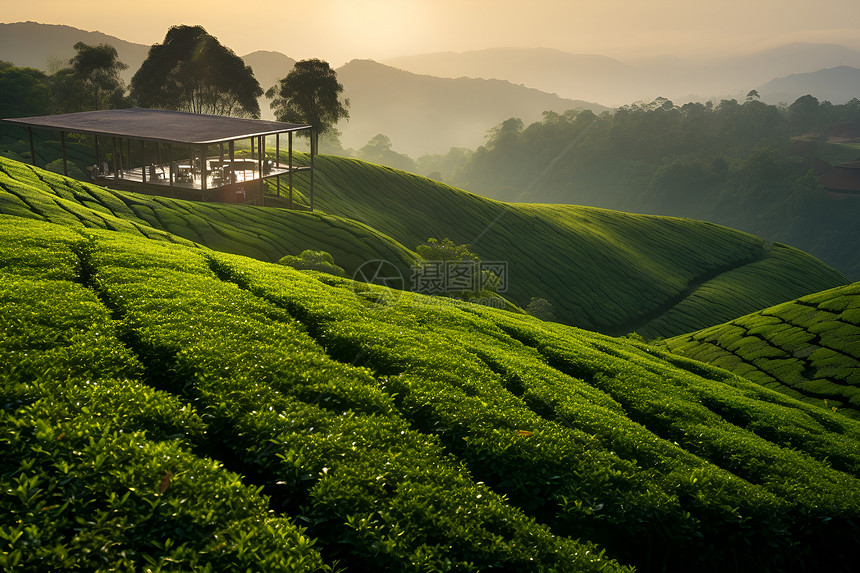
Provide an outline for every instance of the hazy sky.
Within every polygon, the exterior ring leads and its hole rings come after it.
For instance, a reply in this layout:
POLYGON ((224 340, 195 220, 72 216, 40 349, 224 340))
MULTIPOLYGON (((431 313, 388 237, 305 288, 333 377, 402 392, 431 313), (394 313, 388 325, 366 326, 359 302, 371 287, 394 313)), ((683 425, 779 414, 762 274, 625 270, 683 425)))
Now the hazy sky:
POLYGON ((543 0, 306 0, 154 0, 110 2, 105 0, 0 0, 0 16, 3 22, 31 21, 69 25, 91 31, 99 31, 133 42, 145 44, 161 43, 169 26, 177 24, 199 24, 240 55, 261 49, 279 51, 297 59, 320 57, 337 66, 355 58, 384 59, 397 56, 439 51, 460 51, 505 46, 554 48, 576 53, 596 53, 619 57, 659 55, 718 55, 749 51, 794 41, 833 42, 860 49, 860 0, 603 0, 581 1, 543 0))

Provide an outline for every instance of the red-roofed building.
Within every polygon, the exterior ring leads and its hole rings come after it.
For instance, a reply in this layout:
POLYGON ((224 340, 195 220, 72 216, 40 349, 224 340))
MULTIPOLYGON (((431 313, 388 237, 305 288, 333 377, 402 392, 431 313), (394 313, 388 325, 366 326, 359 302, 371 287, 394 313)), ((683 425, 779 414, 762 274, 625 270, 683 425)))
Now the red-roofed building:
POLYGON ((835 166, 818 176, 818 180, 822 186, 829 190, 844 193, 856 193, 860 194, 860 161, 853 161, 855 162, 843 163, 835 166))

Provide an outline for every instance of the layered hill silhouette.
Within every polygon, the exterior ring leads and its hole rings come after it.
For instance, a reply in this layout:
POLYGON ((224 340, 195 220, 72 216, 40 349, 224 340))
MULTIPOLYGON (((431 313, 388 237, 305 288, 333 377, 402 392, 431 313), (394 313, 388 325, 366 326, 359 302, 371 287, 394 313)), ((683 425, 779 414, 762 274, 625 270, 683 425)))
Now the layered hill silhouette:
POLYGON ((51 63, 64 68, 76 53, 73 47, 78 41, 93 45, 106 43, 116 47, 120 61, 130 66, 119 74, 127 84, 147 56, 150 46, 126 41, 110 35, 95 31, 87 31, 64 25, 45 24, 34 22, 20 22, 16 23, 0 23, 0 60, 7 61, 21 67, 28 67, 48 71, 51 63))
POLYGON ((805 94, 814 94, 820 100, 825 100, 835 104, 842 104, 860 96, 860 68, 848 66, 839 66, 810 72, 801 73, 773 79, 757 89, 763 99, 772 103, 785 102, 792 102, 805 94))
POLYGON ((482 143, 487 130, 511 117, 519 117, 526 121, 538 121, 545 111, 563 112, 568 109, 588 109, 598 113, 609 108, 580 100, 571 100, 506 81, 468 78, 441 78, 407 72, 369 60, 355 60, 337 69, 338 79, 344 86, 344 95, 350 99, 350 121, 338 125, 344 146, 360 147, 380 132, 390 137, 395 149, 415 157, 425 153, 442 153, 453 147, 475 148, 482 143))
MULTIPOLYGON (((227 238, 239 228, 269 244, 288 228, 298 241, 337 216, 246 208, 193 205, 111 192, 4 159, 0 173, 0 426, 3 533, 1 567, 45 570, 174 568, 218 571, 433 570, 653 571, 802 570, 853 571, 860 530, 860 422, 768 389, 729 372, 657 348, 469 303, 402 292, 219 252, 157 227, 204 229, 227 238), (262 229, 280 218, 282 229, 262 229)), ((558 267, 591 259, 593 272, 576 287, 587 288, 621 256, 629 270, 604 297, 620 308, 625 289, 648 290, 645 271, 679 280, 681 252, 705 265, 723 252, 756 251, 757 239, 695 222, 614 215, 603 210, 562 210, 554 219, 537 207, 523 206, 496 221, 522 234, 502 247, 512 253, 536 239, 528 256, 538 260, 556 244, 569 246, 558 267), (569 227, 581 229, 574 242, 565 242, 569 227), (715 252, 695 251, 704 239, 715 252), (652 246, 636 246, 650 235, 652 246)), ((437 186, 434 193, 460 201, 446 219, 486 217, 489 203, 437 186)), ((340 165, 361 188, 359 173, 378 182, 392 173, 370 165, 340 165)), ((401 200, 421 198, 408 176, 396 174, 401 200)), ((335 182, 338 159, 324 167, 335 182)), ((495 203, 494 219, 510 209, 495 203)), ((490 244, 489 230, 475 248, 490 244)))
MULTIPOLYGON (((452 79, 418 75, 366 60, 356 60, 337 69, 338 78, 345 87, 344 97, 350 99, 351 121, 339 124, 344 146, 359 148, 380 132, 389 136, 397 150, 415 157, 425 153, 444 153, 454 146, 476 147, 481 144, 487 129, 515 115, 530 121, 539 120, 544 110, 562 111, 575 108, 588 109, 598 112, 609 109, 594 103, 568 99, 501 80, 491 81, 470 78, 452 79)), ((71 27, 26 22, 0 25, 0 59, 19 65, 48 70, 49 60, 63 66, 75 53, 73 46, 78 40, 90 44, 108 43, 117 48, 120 60, 130 66, 122 74, 127 84, 146 57, 150 46, 132 43, 98 32, 90 32, 71 27)), ((251 67, 264 92, 291 71, 296 60, 278 52, 256 51, 241 57, 251 67)), ((271 100, 261 97, 260 104, 262 119, 274 119, 274 113, 270 107, 271 100)), ((164 37, 153 38, 153 43, 160 43, 164 37)))
MULTIPOLYGON (((413 72, 445 77, 474 77, 503 79, 566 97, 599 102, 605 105, 618 106, 641 100, 650 101, 660 96, 684 101, 729 97, 742 97, 753 87, 762 85, 776 78, 841 66, 860 67, 860 52, 840 45, 798 42, 741 55, 707 58, 687 58, 672 56, 634 58, 622 60, 595 54, 575 54, 543 48, 493 48, 460 53, 448 52, 397 57, 384 62, 413 72)), ((817 89, 797 94, 816 93, 817 89)))
MULTIPOLYGON (((415 247, 431 237, 466 244, 485 261, 501 262, 509 272, 504 296, 524 309, 534 297, 549 300, 558 321, 616 335, 636 331, 645 337, 670 336, 721 323, 747 313, 848 282, 845 277, 806 253, 717 225, 686 219, 639 215, 578 206, 508 204, 486 199, 424 178, 355 160, 318 156, 315 203, 320 211, 312 213, 271 208, 219 205, 116 192, 63 177, 0 157, 0 212, 98 228, 123 229, 141 236, 162 236, 165 231, 197 244, 270 262, 305 249, 326 250, 351 276, 367 261, 383 260, 394 266, 410 289, 415 247)), ((295 202, 306 205, 308 180, 296 178, 295 202)))

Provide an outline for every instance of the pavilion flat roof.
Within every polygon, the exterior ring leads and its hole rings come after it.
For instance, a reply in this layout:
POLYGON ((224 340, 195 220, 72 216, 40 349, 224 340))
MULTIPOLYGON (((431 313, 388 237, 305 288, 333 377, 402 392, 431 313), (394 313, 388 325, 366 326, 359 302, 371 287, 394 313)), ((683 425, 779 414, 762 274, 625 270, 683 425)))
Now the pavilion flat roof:
POLYGON ((131 139, 159 141, 186 144, 212 144, 248 138, 309 129, 309 125, 295 124, 265 120, 209 115, 167 110, 132 108, 123 109, 92 111, 55 115, 4 119, 4 121, 32 127, 131 139))

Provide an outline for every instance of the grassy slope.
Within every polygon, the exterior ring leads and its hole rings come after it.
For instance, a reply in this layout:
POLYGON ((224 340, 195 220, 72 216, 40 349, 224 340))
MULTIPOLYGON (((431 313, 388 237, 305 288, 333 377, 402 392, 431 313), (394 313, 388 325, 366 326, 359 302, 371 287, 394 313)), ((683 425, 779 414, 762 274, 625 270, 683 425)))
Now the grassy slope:
MULTIPOLYGON (((621 333, 636 329, 646 337, 666 336, 712 325, 777 303, 849 282, 843 275, 802 252, 778 244, 768 245, 756 237, 705 222, 676 218, 636 215, 594 208, 565 205, 506 204, 479 197, 421 177, 354 160, 322 156, 317 160, 316 206, 321 210, 365 223, 411 248, 431 237, 449 237, 457 243, 468 243, 485 260, 507 260, 510 274, 508 298, 524 307, 534 295, 550 300, 561 322, 609 333, 621 333)), ((306 190, 304 179, 298 185, 306 190)))
POLYGON ((855 418, 860 418, 860 282, 821 292, 735 319, 727 323, 666 340, 667 347, 677 353, 730 370, 756 382, 807 402, 836 410, 855 418))
MULTIPOLYGON (((509 269, 509 299, 524 307, 533 296, 549 299, 560 321, 612 334, 636 330, 647 337, 668 336, 716 324, 777 303, 845 283, 847 279, 807 254, 779 245, 768 246, 756 237, 706 223, 681 219, 635 215, 577 206, 515 205, 491 201, 418 177, 357 161, 322 156, 318 164, 316 203, 323 212, 308 213, 266 208, 194 203, 111 191, 62 178, 0 157, 0 213, 56 218, 93 227, 122 228, 150 236, 155 228, 219 250, 270 261, 308 248, 326 250, 351 274, 365 261, 379 259, 391 261, 408 281, 414 254, 410 249, 432 236, 471 244, 484 260, 506 261, 509 269)), ((303 200, 307 177, 297 177, 297 200, 303 200)))
POLYGON ((297 254, 306 249, 327 250, 335 255, 339 264, 351 271, 369 259, 385 258, 407 273, 414 259, 414 254, 389 238, 362 224, 325 214, 256 207, 182 201, 170 198, 118 192, 73 180, 20 163, 0 158, 0 212, 86 226, 121 230, 149 237, 163 236, 165 230, 174 236, 215 249, 253 257, 266 261, 276 261, 286 254, 297 254))
POLYGON ((276 571, 315 570, 336 562, 350 570, 619 571, 627 563, 645 570, 764 570, 775 567, 851 571, 860 537, 860 423, 773 391, 717 368, 642 345, 502 311, 366 286, 360 291, 349 281, 192 246, 166 234, 84 228, 70 217, 54 223, 0 214, 0 477, 1 497, 0 563, 26 570, 155 568, 276 571))

